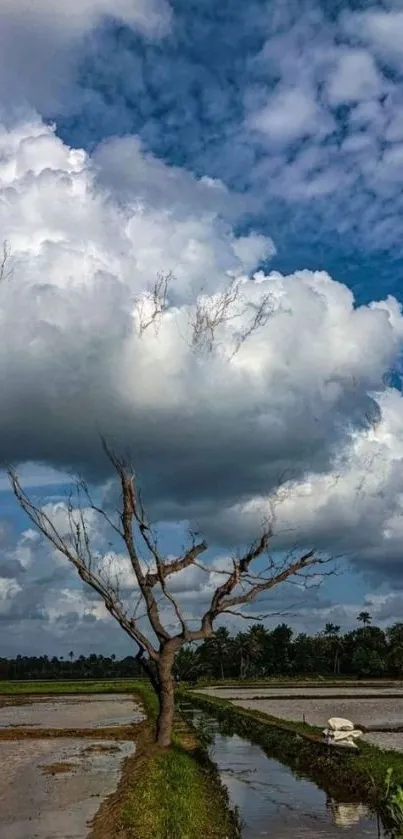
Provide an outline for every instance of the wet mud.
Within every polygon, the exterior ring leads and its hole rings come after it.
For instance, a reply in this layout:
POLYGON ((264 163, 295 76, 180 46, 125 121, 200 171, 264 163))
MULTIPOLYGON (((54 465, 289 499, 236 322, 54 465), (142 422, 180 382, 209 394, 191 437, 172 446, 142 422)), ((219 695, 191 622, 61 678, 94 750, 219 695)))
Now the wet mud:
POLYGON ((35 697, 31 703, 26 696, 23 702, 3 696, 0 706, 0 839, 86 839, 91 835, 93 822, 100 808, 117 789, 125 761, 136 754, 137 733, 141 736, 145 715, 140 703, 126 694, 121 696, 35 697))

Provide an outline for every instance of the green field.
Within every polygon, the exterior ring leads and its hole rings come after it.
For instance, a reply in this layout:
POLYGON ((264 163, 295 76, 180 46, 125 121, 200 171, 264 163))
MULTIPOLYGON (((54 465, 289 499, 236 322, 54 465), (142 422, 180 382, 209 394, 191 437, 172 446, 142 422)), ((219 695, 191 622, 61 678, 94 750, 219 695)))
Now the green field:
POLYGON ((58 681, 54 680, 44 681, 0 681, 0 695, 22 695, 45 694, 87 694, 128 693, 139 692, 137 691, 148 684, 144 679, 144 682, 138 679, 129 680, 123 679, 117 680, 74 680, 58 681))

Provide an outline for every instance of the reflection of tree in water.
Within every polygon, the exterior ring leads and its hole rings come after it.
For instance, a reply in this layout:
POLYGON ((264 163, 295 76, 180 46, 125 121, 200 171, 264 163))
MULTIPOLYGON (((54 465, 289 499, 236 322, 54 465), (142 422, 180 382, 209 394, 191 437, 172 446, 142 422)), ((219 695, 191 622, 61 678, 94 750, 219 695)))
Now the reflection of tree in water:
POLYGON ((348 827, 358 823, 361 820, 369 816, 369 808, 361 803, 345 803, 337 802, 328 795, 326 802, 326 808, 331 815, 332 821, 335 825, 342 827, 348 827))

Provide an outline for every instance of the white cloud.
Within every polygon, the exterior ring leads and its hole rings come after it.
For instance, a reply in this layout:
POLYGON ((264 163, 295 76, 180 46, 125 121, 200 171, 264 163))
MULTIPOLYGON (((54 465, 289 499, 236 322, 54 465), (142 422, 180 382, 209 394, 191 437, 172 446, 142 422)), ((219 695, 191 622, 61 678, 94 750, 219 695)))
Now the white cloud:
MULTIPOLYGON (((323 272, 301 271, 286 277, 277 272, 250 274, 254 261, 273 253, 273 242, 260 236, 236 237, 232 223, 236 217, 231 194, 219 183, 198 179, 149 157, 136 140, 102 147, 93 157, 65 146, 48 127, 34 121, 0 133, 0 225, 11 246, 13 275, 0 287, 0 386, 3 397, 0 424, 2 459, 80 469, 96 479, 106 477, 97 435, 100 428, 118 450, 131 447, 153 509, 162 519, 191 520, 231 542, 256 533, 267 510, 267 496, 282 474, 295 476, 294 495, 283 503, 281 514, 301 539, 313 540, 322 548, 349 551, 371 570, 380 554, 396 566, 401 538, 403 401, 397 390, 384 391, 383 380, 402 348, 403 318, 395 299, 356 308, 352 292, 323 272), (209 355, 196 355, 189 345, 189 320, 202 287, 208 304, 237 276, 241 295, 218 330, 216 351, 209 355), (171 269, 176 273, 168 308, 157 326, 138 336, 138 297, 145 294, 159 271, 171 269), (263 297, 270 301, 270 316, 233 357, 242 324, 247 327, 263 297), (365 416, 374 412, 374 397, 382 416, 374 431, 367 430, 365 416)), ((69 568, 27 532, 13 551, 6 552, 7 570, 3 577, 22 587, 12 599, 15 618, 50 621, 66 613, 68 621, 104 620, 94 607, 67 593, 69 568), (22 575, 29 575, 30 586, 22 585, 22 575), (10 577, 10 561, 15 561, 15 575, 10 577)), ((187 608, 207 597, 214 581, 200 573, 187 582, 183 598, 187 608)), ((65 505, 47 503, 63 531, 67 523, 65 505)), ((116 555, 124 588, 128 581, 124 558, 116 555)), ((107 543, 100 531, 100 550, 107 552, 107 543)), ((10 604, 9 582, 4 602, 10 604)))
POLYGON ((323 121, 323 116, 312 92, 299 89, 284 89, 274 93, 267 104, 259 111, 251 116, 249 122, 251 127, 266 135, 269 140, 274 143, 285 144, 316 134, 323 121))
MULTIPOLYGON (((336 231, 350 251, 392 248, 401 254, 400 230, 402 169, 388 144, 402 141, 401 117, 402 95, 401 7, 382 11, 374 9, 355 14, 345 12, 330 18, 317 5, 297 14, 292 4, 285 2, 267 27, 267 40, 262 51, 249 62, 253 72, 244 92, 245 118, 235 151, 239 153, 239 168, 243 166, 245 148, 249 149, 248 179, 255 196, 259 196, 268 216, 275 219, 283 211, 288 235, 304 249, 306 240, 317 242, 319 249, 324 238, 332 242, 336 231)), ((285 226, 279 223, 280 237, 285 226)))
POLYGON ((336 105, 369 99, 379 96, 382 90, 382 83, 373 58, 366 50, 349 50, 340 54, 335 68, 330 77, 328 87, 328 96, 332 105, 336 105))
MULTIPOLYGON (((275 272, 246 280, 254 261, 274 252, 271 240, 251 234, 248 238, 235 236, 231 224, 233 213, 231 194, 220 187, 169 168, 142 153, 138 143, 122 144, 129 178, 125 188, 104 147, 93 159, 63 145, 50 129, 33 123, 0 135, 2 159, 0 166, 0 224, 11 246, 13 275, 1 288, 0 380, 5 406, 0 417, 0 428, 5 457, 22 460, 44 461, 56 467, 99 469, 99 425, 119 445, 131 441, 145 469, 160 451, 161 474, 152 478, 151 494, 163 497, 162 483, 175 469, 178 498, 188 497, 191 469, 199 470, 201 492, 234 492, 235 456, 242 464, 241 493, 248 493, 251 486, 272 480, 281 463, 305 470, 308 447, 314 468, 324 468, 337 441, 361 420, 370 405, 369 392, 382 387, 382 378, 400 348, 403 321, 395 303, 356 309, 351 292, 322 272, 302 271, 286 278, 275 272), (218 352, 201 360, 187 344, 189 321, 201 288, 206 296, 222 291, 235 276, 240 278, 240 299, 217 334, 218 352), (151 328, 139 339, 137 298, 151 287, 159 271, 174 271, 169 307, 156 329, 151 328), (230 362, 241 328, 247 328, 262 298, 268 298, 272 315, 230 362), (212 191, 219 195, 219 211, 213 212, 212 191), (168 190, 158 190, 157 169, 168 190)), ((119 141, 114 142, 114 159, 119 156, 119 141)))
POLYGON ((274 517, 276 534, 274 545, 284 551, 300 543, 336 555, 353 559, 359 569, 373 572, 387 580, 394 577, 402 583, 403 571, 401 548, 403 532, 403 400, 399 391, 390 389, 378 397, 381 416, 375 426, 354 435, 350 443, 338 452, 332 469, 320 475, 308 474, 303 481, 290 481, 271 496, 258 496, 211 515, 206 524, 213 536, 229 532, 242 541, 250 538, 265 518, 274 517))
POLYGON ((356 36, 362 41, 370 44, 386 63, 403 67, 401 46, 403 37, 403 12, 392 10, 384 11, 376 9, 370 9, 364 12, 346 15, 345 20, 346 33, 356 36))
POLYGON ((28 106, 36 108, 42 113, 50 113, 53 109, 64 110, 71 94, 71 86, 77 72, 77 55, 84 38, 108 16, 133 28, 148 37, 160 37, 168 33, 171 23, 171 10, 167 0, 78 0, 57 0, 35 0, 35 5, 29 0, 2 0, 0 11, 0 104, 9 108, 28 106))
POLYGON ((0 577, 0 615, 3 616, 10 613, 12 609, 12 601, 22 589, 15 579, 9 578, 4 578, 0 577))
POLYGON ((24 22, 30 17, 35 24, 35 29, 48 28, 54 30, 62 29, 59 36, 66 37, 71 32, 82 32, 91 27, 103 16, 109 16, 133 26, 143 28, 147 31, 151 31, 167 26, 170 20, 170 13, 169 4, 158 0, 117 0, 113 3, 109 0, 72 0, 68 3, 64 0, 57 4, 49 0, 37 0, 34 11, 30 0, 2 0, 1 13, 5 22, 14 16, 24 22))

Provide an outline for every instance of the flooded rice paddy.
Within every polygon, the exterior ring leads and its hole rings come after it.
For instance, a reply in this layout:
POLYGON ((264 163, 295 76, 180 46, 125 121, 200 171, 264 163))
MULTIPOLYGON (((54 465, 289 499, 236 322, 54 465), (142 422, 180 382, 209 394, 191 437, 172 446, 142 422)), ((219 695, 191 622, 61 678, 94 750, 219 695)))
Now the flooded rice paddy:
MULTIPOLYGON (((0 839, 88 839, 91 833, 91 822, 102 802, 117 788, 124 760, 135 752, 136 725, 145 718, 139 702, 125 695, 110 695, 0 698, 0 839)), ((229 733, 219 722, 188 705, 184 710, 187 717, 203 730, 210 754, 229 793, 232 805, 237 807, 242 823, 242 839, 306 839, 360 839, 383 836, 378 820, 362 803, 332 800, 316 784, 295 774, 287 767, 244 738, 229 733)), ((376 700, 354 694, 344 701, 313 695, 304 700, 265 697, 256 701, 238 688, 234 693, 236 703, 256 708, 256 703, 267 703, 261 710, 278 715, 301 713, 301 702, 307 702, 312 716, 308 721, 325 722, 329 714, 341 713, 350 708, 355 709, 353 719, 363 721, 363 708, 367 707, 368 717, 388 723, 390 717, 403 720, 403 695, 391 700, 382 695, 376 700)), ((389 737, 387 733, 375 732, 374 737, 389 737)), ((223 694, 229 700, 232 693, 226 690, 223 694)))
MULTIPOLYGON (((333 716, 347 718, 357 725, 367 728, 388 728, 403 727, 403 688, 332 688, 306 689, 302 687, 291 689, 261 688, 246 689, 236 687, 232 689, 204 689, 199 692, 229 700, 235 705, 243 708, 256 710, 286 720, 300 722, 304 721, 310 725, 325 726, 328 719, 333 716)), ((389 743, 382 748, 389 748, 393 738, 394 748, 403 749, 403 736, 394 733, 383 741, 389 743)), ((381 741, 371 733, 365 735, 365 739, 379 746, 381 741)))
POLYGON ((85 839, 89 832, 88 822, 95 816, 102 800, 116 790, 123 760, 135 751, 134 743, 116 741, 112 743, 99 740, 87 744, 81 739, 44 739, 38 740, 0 742, 0 839, 85 839))
POLYGON ((135 753, 135 725, 144 719, 143 710, 137 702, 126 695, 67 696, 22 698, 0 698, 0 839, 87 839, 90 833, 90 823, 104 799, 117 789, 124 759, 135 753), (88 731, 88 737, 65 736, 68 729, 70 733, 75 730, 88 731), (116 737, 103 739, 102 732, 116 727, 116 737), (120 738, 128 725, 126 738, 120 738), (34 733, 34 737, 25 737, 28 732, 34 733))
POLYGON ((370 685, 364 683, 363 686, 338 685, 322 687, 315 687, 302 685, 291 687, 270 687, 262 686, 248 687, 236 686, 204 688, 201 692, 214 696, 225 698, 240 696, 244 698, 253 698, 257 696, 261 698, 282 697, 290 698, 303 696, 316 698, 321 697, 325 698, 331 696, 356 697, 381 697, 390 696, 403 697, 403 688, 402 683, 394 683, 378 685, 374 684, 370 685))
POLYGON ((41 697, 41 701, 36 701, 32 703, 14 704, 7 703, 3 707, 0 699, 0 729, 7 727, 26 727, 56 729, 74 729, 122 726, 140 722, 144 717, 141 707, 128 696, 119 695, 101 695, 41 697))

